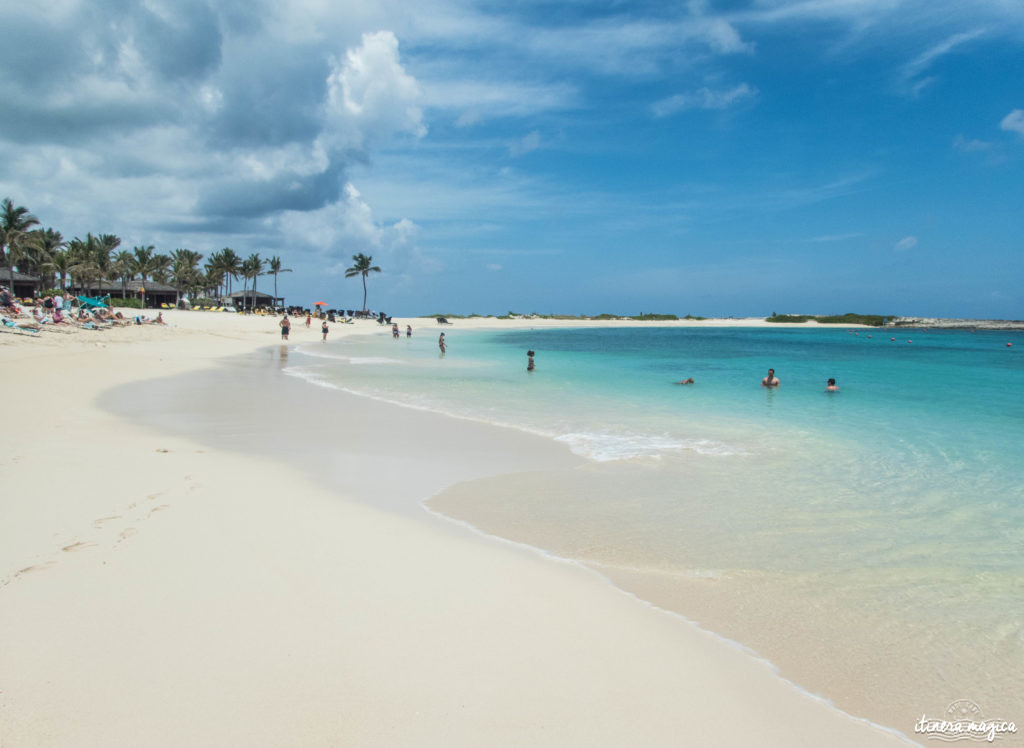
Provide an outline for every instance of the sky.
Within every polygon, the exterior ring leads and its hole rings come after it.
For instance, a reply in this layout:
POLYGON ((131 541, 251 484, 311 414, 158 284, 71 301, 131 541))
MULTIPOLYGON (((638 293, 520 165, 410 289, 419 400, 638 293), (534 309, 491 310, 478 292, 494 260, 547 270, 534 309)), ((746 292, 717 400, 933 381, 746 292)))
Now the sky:
MULTIPOLYGON (((153 245, 162 253, 185 247, 208 255, 222 248, 284 260, 277 291, 291 303, 361 308, 362 283, 343 276, 355 253, 369 254, 382 271, 369 276, 367 307, 397 315, 453 313, 636 314, 649 312, 717 316, 860 313, 1024 319, 1024 2, 1013 0, 757 0, 494 2, 485 0, 52 0, 42 5, 0 0, 0 192, 70 239, 88 232, 118 234, 124 246, 153 245)), ((273 279, 260 278, 260 290, 272 291, 273 279)))

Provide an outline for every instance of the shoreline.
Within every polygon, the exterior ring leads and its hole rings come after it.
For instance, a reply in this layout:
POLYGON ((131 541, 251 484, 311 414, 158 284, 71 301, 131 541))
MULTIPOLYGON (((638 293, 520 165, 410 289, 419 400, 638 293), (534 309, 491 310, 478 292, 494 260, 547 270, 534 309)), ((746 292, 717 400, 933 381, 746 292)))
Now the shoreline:
MULTIPOLYGON (((731 744, 789 744, 803 740, 853 745, 904 741, 786 685, 769 667, 699 630, 626 598, 590 572, 523 556, 527 553, 361 505, 327 490, 300 470, 112 416, 89 403, 112 388, 142 381, 150 397, 176 403, 178 377, 206 369, 231 353, 259 357, 276 336, 252 325, 244 332, 236 325, 180 336, 170 329, 147 341, 94 340, 69 348, 0 348, 4 365, 27 382, 23 396, 12 406, 14 418, 48 424, 41 434, 17 440, 6 465, 16 500, 5 507, 0 658, 2 669, 0 735, 32 744, 111 744, 128 735, 147 735, 149 744, 249 739, 258 744, 346 739, 358 744, 519 742, 620 744, 637 736, 651 744, 676 744, 680 733, 731 744), (270 721, 264 709, 282 701, 290 706, 289 716, 270 721)), ((387 504, 406 474, 425 465, 417 453, 371 456, 371 443, 352 482, 374 504, 387 504)), ((453 434, 467 429, 431 414, 418 417, 419 439, 438 440, 421 425, 453 434)), ((495 465, 456 454, 462 480, 479 471, 494 475, 495 465)), ((411 419, 390 413, 381 433, 400 433, 411 419)), ((403 485, 424 500, 422 480, 403 485)), ((367 412, 382 414, 381 403, 369 403, 367 412)))

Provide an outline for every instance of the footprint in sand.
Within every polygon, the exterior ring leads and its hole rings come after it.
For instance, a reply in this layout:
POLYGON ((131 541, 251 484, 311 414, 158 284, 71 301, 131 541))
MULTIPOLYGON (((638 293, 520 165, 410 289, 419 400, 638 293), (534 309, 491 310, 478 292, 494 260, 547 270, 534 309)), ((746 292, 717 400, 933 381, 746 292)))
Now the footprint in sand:
POLYGON ((118 543, 122 542, 130 537, 134 535, 138 532, 134 527, 128 527, 123 530, 119 535, 118 543))
POLYGON ((63 547, 61 551, 68 552, 75 552, 96 546, 96 543, 92 542, 87 542, 79 541, 63 547))
POLYGON ((167 504, 163 504, 158 506, 157 506, 150 510, 149 514, 151 515, 156 512, 168 509, 171 507, 167 504))
POLYGON ((96 519, 93 524, 95 528, 102 528, 105 523, 120 518, 120 515, 115 515, 113 516, 109 516, 96 519))
POLYGON ((5 578, 0 581, 0 587, 4 587, 23 575, 43 570, 55 564, 53 561, 48 561, 43 563, 25 567, 5 578))
POLYGON ((164 492, 160 491, 148 495, 147 494, 146 499, 151 501, 154 500, 163 494, 163 493, 164 492))

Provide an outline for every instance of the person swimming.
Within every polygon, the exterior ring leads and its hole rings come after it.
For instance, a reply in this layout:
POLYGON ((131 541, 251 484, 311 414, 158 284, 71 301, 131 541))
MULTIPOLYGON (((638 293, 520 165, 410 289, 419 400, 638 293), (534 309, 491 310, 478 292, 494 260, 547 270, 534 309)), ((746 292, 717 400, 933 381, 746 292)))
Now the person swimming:
POLYGON ((838 391, 839 389, 834 378, 829 378, 827 381, 826 391, 838 391))
POLYGON ((681 385, 685 385, 694 384, 695 380, 691 377, 677 382, 677 384, 681 385))

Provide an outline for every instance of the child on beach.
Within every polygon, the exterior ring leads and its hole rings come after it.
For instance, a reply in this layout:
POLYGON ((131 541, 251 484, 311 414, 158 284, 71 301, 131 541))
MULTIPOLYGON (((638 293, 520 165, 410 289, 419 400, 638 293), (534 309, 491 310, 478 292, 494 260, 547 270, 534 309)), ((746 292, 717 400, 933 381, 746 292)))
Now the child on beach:
POLYGON ((309 328, 311 325, 311 313, 307 312, 307 314, 305 322, 306 327, 309 328))
POLYGON ((326 342, 329 330, 327 321, 325 320, 322 324, 321 330, 322 332, 322 342, 326 342))

